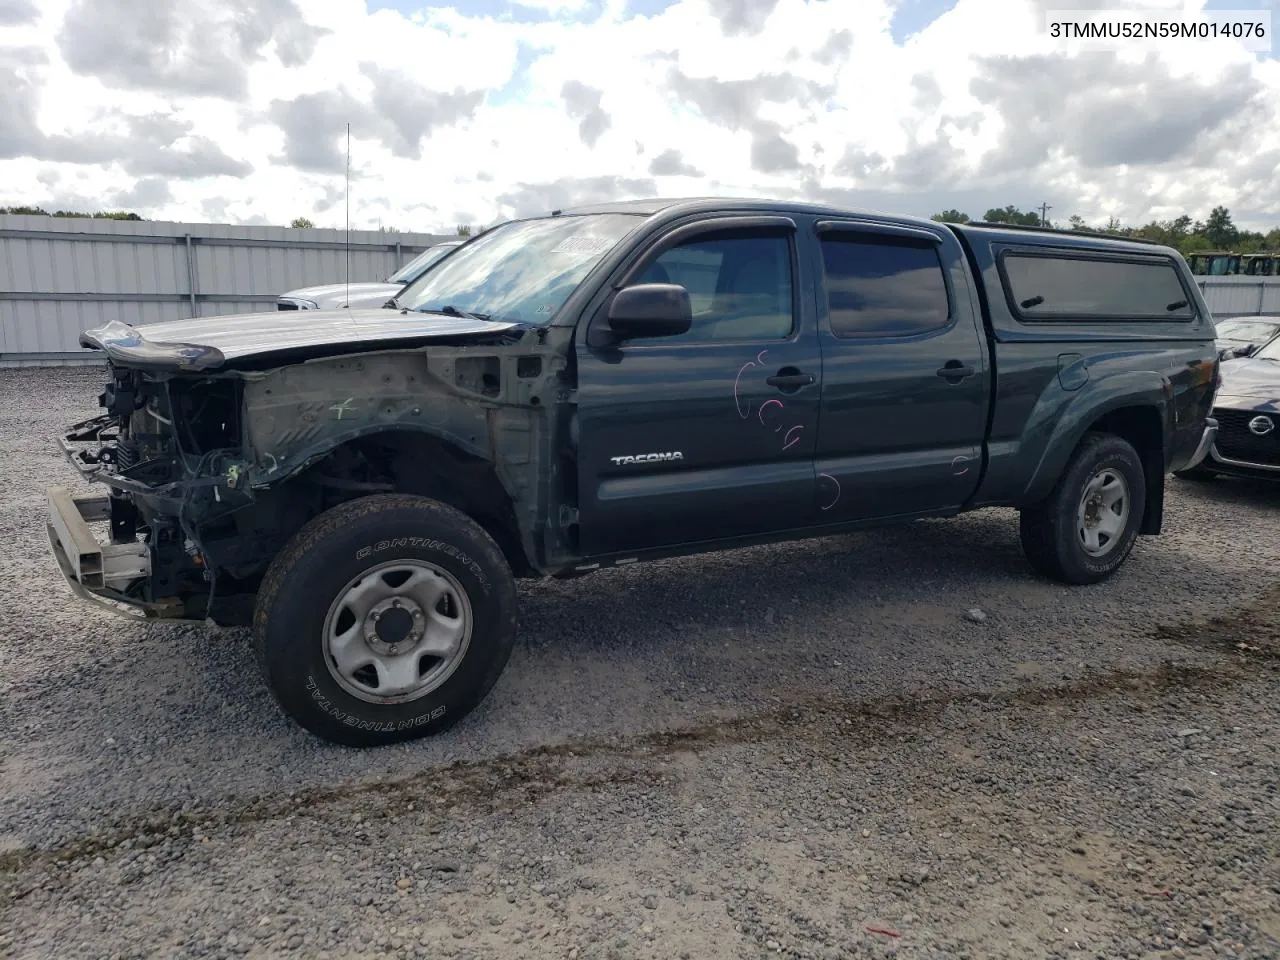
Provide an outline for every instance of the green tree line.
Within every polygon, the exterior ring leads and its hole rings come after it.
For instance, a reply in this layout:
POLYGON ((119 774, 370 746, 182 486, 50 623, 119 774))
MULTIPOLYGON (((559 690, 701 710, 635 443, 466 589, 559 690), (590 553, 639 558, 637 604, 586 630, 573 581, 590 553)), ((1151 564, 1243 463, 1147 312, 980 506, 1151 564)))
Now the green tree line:
MULTIPOLYGON (((1177 249, 1185 255, 1203 250, 1228 250, 1238 253, 1251 253, 1280 250, 1280 226, 1266 233, 1237 229, 1226 206, 1215 206, 1205 220, 1195 220, 1185 214, 1171 220, 1154 220, 1142 226, 1125 225, 1113 216, 1103 225, 1091 225, 1078 215, 1070 216, 1065 225, 1048 221, 1047 226, 1083 232, 1112 235, 1154 241, 1177 249)), ((1041 226, 1041 215, 1035 211, 1022 211, 1015 206, 988 209, 981 218, 986 222, 1041 226)), ((933 215, 931 219, 941 222, 966 223, 972 220, 967 214, 956 209, 949 209, 933 215)))
POLYGON ((61 218, 75 218, 108 219, 136 221, 141 221, 145 219, 132 211, 98 211, 93 213, 61 210, 50 212, 40 207, 20 205, 21 206, 0 207, 0 214, 49 216, 61 218))

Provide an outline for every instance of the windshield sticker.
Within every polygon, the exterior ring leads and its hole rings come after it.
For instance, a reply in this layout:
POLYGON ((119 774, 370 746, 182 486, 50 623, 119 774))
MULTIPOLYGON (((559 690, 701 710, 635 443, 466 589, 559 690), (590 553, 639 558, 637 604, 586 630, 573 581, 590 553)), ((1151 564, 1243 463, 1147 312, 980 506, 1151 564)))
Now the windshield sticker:
POLYGON ((535 315, 548 315, 554 313, 555 309, 554 304, 542 304, 535 309, 535 315))
POLYGON ((593 255, 602 253, 612 247, 615 242, 612 238, 581 235, 568 236, 550 251, 554 253, 569 253, 593 255))

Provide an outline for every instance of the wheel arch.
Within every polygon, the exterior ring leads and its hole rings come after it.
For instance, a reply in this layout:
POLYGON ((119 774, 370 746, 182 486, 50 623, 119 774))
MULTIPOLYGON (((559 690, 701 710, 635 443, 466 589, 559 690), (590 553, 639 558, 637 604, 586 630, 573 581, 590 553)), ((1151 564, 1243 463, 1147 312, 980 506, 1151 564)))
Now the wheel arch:
POLYGON ((323 446, 308 451, 307 460, 274 486, 282 493, 297 485, 335 482, 325 473, 337 464, 359 462, 372 472, 372 477, 338 482, 344 500, 377 493, 394 492, 425 496, 447 504, 470 517, 495 540, 516 577, 535 575, 536 569, 530 560, 530 544, 522 532, 515 509, 515 500, 491 459, 455 439, 427 429, 398 426, 374 430, 362 430, 332 439, 323 446))
POLYGON ((1143 465, 1146 495, 1144 512, 1139 532, 1144 535, 1158 534, 1162 528, 1165 476, 1173 426, 1170 419, 1173 386, 1168 379, 1153 372, 1134 372, 1113 376, 1093 383, 1081 390, 1059 417, 1038 464, 1024 492, 1023 502, 1034 503, 1047 496, 1086 436, 1092 433, 1108 433, 1121 437, 1135 448, 1143 465))

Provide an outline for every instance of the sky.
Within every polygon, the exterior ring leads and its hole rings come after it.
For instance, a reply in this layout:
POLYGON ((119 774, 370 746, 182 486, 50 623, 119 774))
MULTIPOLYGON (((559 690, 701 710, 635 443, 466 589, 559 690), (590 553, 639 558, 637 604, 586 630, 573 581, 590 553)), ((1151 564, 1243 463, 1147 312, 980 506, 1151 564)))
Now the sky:
POLYGON ((1279 28, 1276 0, 670 0, 0 0, 0 205, 33 204, 50 209, 131 209, 152 220, 282 224, 300 216, 333 228, 345 224, 349 125, 351 226, 444 232, 601 200, 706 195, 812 200, 917 216, 955 207, 976 217, 992 206, 1049 207, 1049 219, 1142 222, 1229 206, 1237 225, 1265 230, 1280 224, 1280 51, 1253 54, 1232 41, 1109 52, 1066 52, 1044 32, 1045 11, 1069 7, 1168 9, 1270 9, 1279 28))

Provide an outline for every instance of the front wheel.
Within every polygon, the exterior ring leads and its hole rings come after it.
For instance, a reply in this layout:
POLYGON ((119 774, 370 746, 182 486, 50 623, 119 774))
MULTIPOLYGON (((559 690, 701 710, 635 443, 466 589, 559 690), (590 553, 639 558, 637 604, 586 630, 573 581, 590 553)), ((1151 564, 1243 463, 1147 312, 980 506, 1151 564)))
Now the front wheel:
POLYGON ((391 494, 365 497, 339 505, 311 521, 284 547, 265 575, 255 611, 253 635, 259 663, 270 690, 284 711, 304 728, 328 740, 350 746, 376 746, 438 733, 462 718, 488 694, 505 665, 514 642, 516 606, 514 579, 497 545, 482 528, 456 509, 423 497, 391 494))
POLYGON ((1126 559, 1137 537, 1145 508, 1145 474, 1141 460, 1132 445, 1116 435, 1091 433, 1082 440, 1052 492, 1041 502, 1022 510, 1020 521, 1021 541, 1028 560, 1039 573, 1064 583, 1083 584, 1096 583, 1110 576, 1126 559))

